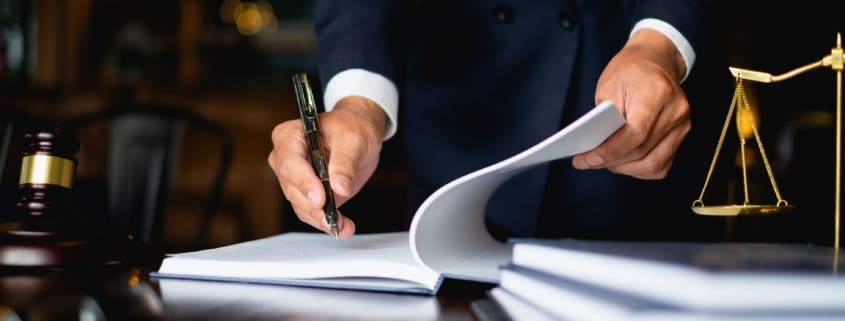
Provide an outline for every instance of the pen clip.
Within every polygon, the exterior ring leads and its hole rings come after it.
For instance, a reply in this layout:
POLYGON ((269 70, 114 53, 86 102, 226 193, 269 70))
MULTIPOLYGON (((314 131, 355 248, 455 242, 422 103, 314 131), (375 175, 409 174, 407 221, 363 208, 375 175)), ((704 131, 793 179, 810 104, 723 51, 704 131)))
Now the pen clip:
POLYGON ((312 91, 306 73, 297 73, 292 80, 295 88, 297 101, 301 118, 303 123, 306 142, 311 153, 310 158, 315 171, 321 181, 328 181, 328 173, 325 155, 320 139, 320 128, 318 120, 318 115, 312 91))
POLYGON ((296 93, 296 97, 302 121, 303 121, 304 129, 306 134, 313 132, 319 131, 319 125, 317 121, 317 111, 313 93, 306 74, 300 73, 293 76, 293 82, 296 93))

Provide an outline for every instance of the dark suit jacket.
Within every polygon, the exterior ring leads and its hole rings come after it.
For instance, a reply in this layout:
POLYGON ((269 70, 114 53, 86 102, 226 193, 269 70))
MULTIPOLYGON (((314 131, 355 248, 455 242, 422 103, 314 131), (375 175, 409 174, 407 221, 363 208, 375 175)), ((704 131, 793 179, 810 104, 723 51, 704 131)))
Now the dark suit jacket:
MULTIPOLYGON (((436 188, 462 175, 506 158, 540 141, 594 106, 595 85, 604 66, 624 44, 634 23, 645 18, 662 19, 677 28, 691 43, 697 52, 702 43, 705 19, 712 16, 712 1, 600 1, 592 0, 558 1, 545 0, 415 1, 384 0, 376 1, 325 0, 316 2, 315 20, 318 39, 317 59, 321 78, 326 83, 334 74, 349 68, 363 68, 383 75, 395 82, 400 90, 400 129, 404 138, 411 169, 415 179, 411 186, 417 196, 415 205, 436 188)), ((574 171, 567 160, 549 172, 549 166, 540 166, 509 182, 495 194, 488 208, 490 228, 503 232, 502 236, 529 235, 604 237, 634 228, 644 212, 653 212, 655 207, 664 207, 665 191, 679 191, 662 183, 642 182, 606 171, 574 171), (554 215, 538 216, 541 209, 554 215)), ((684 211, 696 194, 677 195, 686 205, 675 210, 684 211)))

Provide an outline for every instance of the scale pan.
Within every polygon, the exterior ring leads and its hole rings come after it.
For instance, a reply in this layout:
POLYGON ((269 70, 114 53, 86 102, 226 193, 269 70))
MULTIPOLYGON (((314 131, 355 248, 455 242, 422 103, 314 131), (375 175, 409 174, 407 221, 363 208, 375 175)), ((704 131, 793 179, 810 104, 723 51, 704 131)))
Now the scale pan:
POLYGON ((691 208, 695 214, 713 216, 728 216, 751 215, 766 215, 787 213, 795 207, 791 205, 722 205, 718 205, 716 206, 691 206, 691 208))

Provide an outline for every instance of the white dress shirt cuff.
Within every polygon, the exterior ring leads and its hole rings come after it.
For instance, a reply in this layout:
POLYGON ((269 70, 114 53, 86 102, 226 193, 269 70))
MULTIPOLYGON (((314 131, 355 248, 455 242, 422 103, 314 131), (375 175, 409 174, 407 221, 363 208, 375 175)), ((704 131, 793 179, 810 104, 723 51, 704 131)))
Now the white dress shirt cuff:
POLYGON ((362 69, 347 69, 333 76, 326 85, 324 96, 325 110, 330 111, 334 108, 336 103, 345 97, 352 96, 359 96, 370 99, 378 105, 385 113, 387 117, 387 122, 384 140, 391 138, 397 132, 398 110, 398 90, 394 83, 382 75, 362 69))
POLYGON ((682 82, 686 79, 693 67, 696 57, 695 51, 687 40, 678 30, 668 23, 662 20, 653 18, 646 18, 636 23, 629 35, 633 35, 638 30, 646 28, 653 29, 665 35, 675 46, 682 56, 685 63, 685 73, 681 81, 682 82))

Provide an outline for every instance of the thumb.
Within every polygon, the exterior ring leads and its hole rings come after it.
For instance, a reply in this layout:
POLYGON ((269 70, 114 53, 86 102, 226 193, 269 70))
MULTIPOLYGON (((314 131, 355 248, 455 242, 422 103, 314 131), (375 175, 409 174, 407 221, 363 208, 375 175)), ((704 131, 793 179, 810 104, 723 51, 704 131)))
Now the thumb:
POLYGON ((344 147, 331 152, 328 167, 331 185, 339 204, 343 203, 352 197, 359 191, 372 175, 378 163, 380 149, 372 146, 374 144, 365 144, 352 140, 342 144, 334 145, 344 147))
POLYGON ((345 99, 333 111, 324 113, 325 118, 323 123, 326 142, 329 149, 329 160, 328 169, 332 187, 341 204, 353 196, 363 187, 374 171, 377 166, 382 143, 384 123, 384 113, 380 108, 367 100, 363 100, 357 105, 354 100, 345 99))
POLYGON ((340 204, 351 198, 354 188, 352 185, 356 178, 357 160, 353 153, 338 151, 331 153, 328 166, 330 183, 332 189, 339 198, 340 204))

